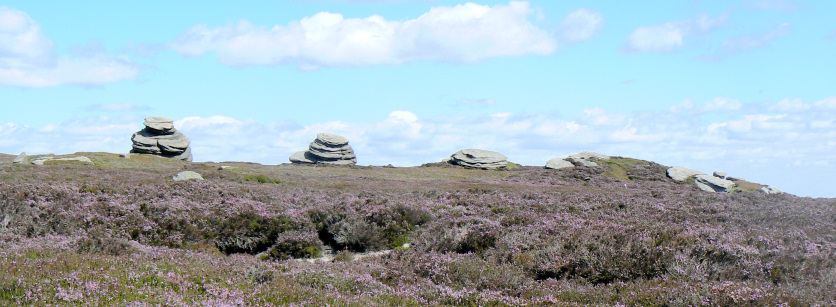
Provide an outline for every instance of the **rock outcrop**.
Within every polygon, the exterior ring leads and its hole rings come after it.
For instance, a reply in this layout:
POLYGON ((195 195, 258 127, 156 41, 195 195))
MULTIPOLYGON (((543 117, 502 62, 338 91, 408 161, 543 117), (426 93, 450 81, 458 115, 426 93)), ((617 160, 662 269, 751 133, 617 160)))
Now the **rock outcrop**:
POLYGON ((131 153, 153 154, 169 158, 182 160, 192 162, 192 156, 189 139, 173 127, 173 120, 166 118, 153 116, 145 118, 145 128, 133 134, 131 139, 133 143, 131 153))
POLYGON ((307 151, 300 151, 293 154, 289 157, 290 162, 300 164, 315 164, 319 163, 339 165, 355 165, 357 161, 356 156, 352 148, 349 144, 349 140, 342 136, 330 133, 319 133, 314 141, 310 143, 309 147, 307 151))
POLYGON ((699 175, 705 175, 705 173, 691 169, 686 168, 678 166, 673 166, 667 170, 667 175, 674 180, 678 182, 683 182, 692 176, 699 175))
POLYGON ((453 154, 447 162, 451 164, 472 168, 476 168, 490 170, 503 169, 507 167, 507 157, 497 152, 479 149, 464 149, 453 154))
POLYGON ((769 186, 765 186, 760 189, 761 192, 767 194, 779 194, 783 193, 782 191, 776 188, 769 186))
POLYGON ((718 171, 714 171, 713 174, 713 176, 718 178, 725 179, 726 179, 726 172, 718 171))
POLYGON ((36 156, 28 162, 34 165, 43 165, 72 164, 76 164, 87 165, 91 166, 95 164, 88 157, 82 156, 67 157, 61 158, 57 158, 52 155, 45 156, 36 156))
POLYGON ((575 165, 565 159, 555 158, 546 162, 545 168, 548 169, 558 169, 571 168, 575 165))
POLYGON ((21 154, 16 157, 13 161, 13 164, 28 164, 29 162, 27 154, 24 152, 21 153, 21 154))
POLYGON ((200 174, 193 171, 183 171, 172 177, 173 181, 195 180, 204 180, 202 176, 200 174))
POLYGON ((726 192, 735 186, 734 182, 713 176, 711 176, 704 174, 700 174, 695 176, 695 182, 698 188, 704 191, 711 192, 726 192))

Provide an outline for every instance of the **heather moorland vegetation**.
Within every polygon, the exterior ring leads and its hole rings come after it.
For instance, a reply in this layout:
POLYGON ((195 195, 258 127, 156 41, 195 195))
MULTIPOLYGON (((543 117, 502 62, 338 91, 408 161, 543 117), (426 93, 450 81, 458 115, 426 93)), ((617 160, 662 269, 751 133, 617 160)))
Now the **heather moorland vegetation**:
POLYGON ((688 183, 676 183, 665 175, 666 167, 646 161, 617 157, 597 167, 578 167, 560 170, 515 165, 504 171, 472 170, 441 164, 404 168, 351 166, 262 165, 246 163, 191 163, 141 155, 122 158, 115 154, 79 153, 92 159, 94 166, 69 163, 43 166, 11 164, 12 156, 0 156, 0 292, 0 305, 88 305, 259 306, 263 305, 500 306, 533 305, 801 306, 836 305, 836 200, 804 198, 787 194, 769 195, 758 192, 760 184, 743 183, 729 193, 707 193, 688 183), (184 169, 200 173, 206 180, 174 181, 170 178, 184 169))

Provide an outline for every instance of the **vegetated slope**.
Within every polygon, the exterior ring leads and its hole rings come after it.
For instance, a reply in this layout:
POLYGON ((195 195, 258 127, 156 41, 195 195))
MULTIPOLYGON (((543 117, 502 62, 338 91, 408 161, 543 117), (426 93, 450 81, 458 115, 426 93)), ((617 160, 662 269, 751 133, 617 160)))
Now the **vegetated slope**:
POLYGON ((56 166, 0 165, 0 272, 0 305, 33 304, 127 304, 131 302, 172 305, 468 305, 779 305, 834 305, 836 297, 836 200, 762 194, 742 188, 731 193, 708 193, 666 178, 664 166, 640 160, 618 159, 598 167, 580 167, 558 171, 526 166, 507 171, 486 171, 447 167, 384 168, 380 167, 267 166, 247 163, 187 163, 136 155, 127 160, 111 154, 85 153, 97 166, 60 165, 56 166), (201 173, 206 181, 173 182, 170 177, 185 169, 201 173), (218 165, 234 166, 219 171, 218 165), (374 251, 388 251, 360 257, 374 251))

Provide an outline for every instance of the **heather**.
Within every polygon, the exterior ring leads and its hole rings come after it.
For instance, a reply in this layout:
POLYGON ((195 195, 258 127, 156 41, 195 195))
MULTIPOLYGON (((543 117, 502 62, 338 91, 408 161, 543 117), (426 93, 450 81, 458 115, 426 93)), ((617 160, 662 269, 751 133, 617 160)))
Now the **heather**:
POLYGON ((470 306, 563 305, 706 305, 803 305, 836 305, 836 200, 757 193, 758 184, 748 183, 730 193, 708 193, 666 178, 664 166, 641 160, 617 158, 600 166, 555 170, 524 166, 505 171, 472 170, 443 165, 403 168, 282 165, 272 166, 244 163, 192 163, 135 155, 127 160, 111 154, 85 153, 96 165, 57 165, 41 166, 0 164, 0 301, 0 305, 168 305, 195 306, 305 305, 402 306, 445 305, 470 306), (173 182, 170 177, 183 170, 197 171, 207 180, 173 182))

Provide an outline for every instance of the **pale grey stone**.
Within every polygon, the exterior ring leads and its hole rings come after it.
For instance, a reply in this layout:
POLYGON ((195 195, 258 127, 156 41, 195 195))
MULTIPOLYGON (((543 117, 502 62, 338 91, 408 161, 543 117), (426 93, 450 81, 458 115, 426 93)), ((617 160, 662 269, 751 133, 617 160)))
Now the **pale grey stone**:
POLYGON ((173 120, 163 117, 154 116, 150 116, 145 118, 144 124, 147 129, 156 134, 172 134, 175 130, 173 126, 173 120))
POLYGON ((667 175, 674 180, 678 182, 682 182, 688 179, 689 177, 697 175, 704 175, 705 173, 698 171, 678 166, 673 166, 667 170, 667 175))
POLYGON ((202 176, 200 174, 193 171, 184 171, 179 173, 173 177, 171 178, 175 181, 192 180, 204 180, 202 176))
POLYGON ((131 157, 130 153, 124 153, 126 154, 122 154, 118 155, 120 156, 120 158, 130 159, 130 155, 131 157))
POLYGON ((563 159, 557 158, 553 158, 555 159, 548 160, 546 163, 545 168, 548 169, 557 169, 570 168, 575 167, 573 166, 575 165, 570 162, 563 159))
POLYGON ((185 148, 187 149, 183 152, 178 154, 170 155, 163 155, 163 157, 190 162, 192 162, 192 156, 191 149, 189 148, 185 148))
POLYGON ((744 181, 744 179, 737 177, 730 176, 726 176, 725 180, 736 181, 744 181))
POLYGON ((479 149, 463 149, 451 155, 450 163, 453 164, 473 168, 487 169, 489 170, 502 169, 507 167, 507 157, 497 152, 479 149))
POLYGON ((735 186, 734 182, 716 177, 705 174, 700 174, 695 176, 695 183, 701 190, 709 192, 726 192, 735 186))
POLYGON ((132 153, 137 153, 158 154, 156 155, 163 154, 161 150, 158 146, 157 140, 152 134, 145 130, 141 130, 133 134, 131 139, 133 144, 132 149, 132 153))
POLYGON ((726 172, 718 171, 714 171, 713 174, 714 177, 719 177, 717 178, 725 179, 726 175, 726 172))
POLYGON ((44 162, 54 159, 54 157, 50 156, 41 156, 43 157, 38 157, 31 160, 30 161, 31 164, 36 165, 44 165, 44 162))
POLYGON ((289 158, 290 162, 300 164, 311 164, 315 163, 315 162, 307 157, 306 158, 307 152, 308 151, 299 151, 292 154, 289 158))
POLYGON ((779 194, 783 193, 782 191, 776 188, 770 186, 766 186, 761 188, 760 191, 766 194, 779 194))
POLYGON ((86 165, 94 165, 94 164, 88 157, 82 156, 78 156, 76 157, 60 158, 52 159, 50 160, 57 161, 76 161, 86 165))
POLYGON ((601 154, 589 151, 582 151, 582 152, 570 155, 565 159, 570 160, 600 160, 605 161, 611 159, 611 157, 606 155, 601 154))
POLYGON ((29 160, 27 154, 24 152, 21 153, 21 154, 16 157, 13 161, 14 164, 28 164, 29 162, 29 160))
POLYGON ((178 154, 184 152, 188 147, 189 149, 190 141, 185 135, 176 130, 173 134, 164 136, 157 138, 157 142, 158 146, 163 153, 173 153, 178 154))
POLYGON ((318 133, 316 140, 327 146, 336 147, 348 144, 349 140, 342 136, 330 133, 325 132, 323 133, 318 133))
POLYGON ((223 165, 219 167, 218 170, 230 170, 235 169, 238 167, 223 165))

